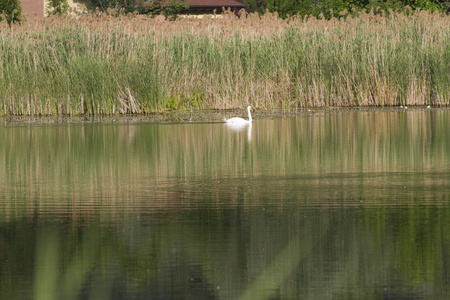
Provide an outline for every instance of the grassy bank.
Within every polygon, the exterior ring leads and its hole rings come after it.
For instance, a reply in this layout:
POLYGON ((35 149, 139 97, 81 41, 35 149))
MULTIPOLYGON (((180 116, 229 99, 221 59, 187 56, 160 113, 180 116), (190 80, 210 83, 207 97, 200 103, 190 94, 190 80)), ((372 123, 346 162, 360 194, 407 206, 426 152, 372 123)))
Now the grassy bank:
POLYGON ((252 15, 239 19, 228 13, 219 19, 181 20, 171 22, 128 16, 97 15, 91 14, 75 17, 68 16, 49 18, 39 23, 9 26, 3 23, 0 30, 0 115, 116 114, 139 113, 145 114, 168 109, 192 108, 228 108, 252 104, 260 109, 339 106, 430 105, 450 105, 450 17, 439 13, 417 12, 411 15, 390 13, 388 17, 369 13, 351 17, 329 20, 295 17, 285 20, 269 14, 260 17, 252 15))

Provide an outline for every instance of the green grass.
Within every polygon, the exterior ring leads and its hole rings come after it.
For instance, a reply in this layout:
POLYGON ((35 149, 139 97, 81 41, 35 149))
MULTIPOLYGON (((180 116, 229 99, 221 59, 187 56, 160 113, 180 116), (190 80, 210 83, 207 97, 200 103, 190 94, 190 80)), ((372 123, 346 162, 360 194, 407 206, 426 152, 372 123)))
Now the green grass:
POLYGON ((263 16, 251 15, 241 19, 227 13, 219 19, 179 20, 170 22, 120 15, 116 16, 88 14, 76 17, 68 16, 49 18, 39 23, 15 25, 10 28, 5 24, 0 25, 0 115, 83 115, 146 114, 169 109, 192 108, 223 108, 240 107, 250 104, 261 109, 342 106, 432 105, 447 106, 450 102, 450 17, 439 13, 417 12, 409 16, 399 13, 390 13, 388 17, 365 12, 353 17, 329 20, 295 17, 285 20, 269 14, 263 16))

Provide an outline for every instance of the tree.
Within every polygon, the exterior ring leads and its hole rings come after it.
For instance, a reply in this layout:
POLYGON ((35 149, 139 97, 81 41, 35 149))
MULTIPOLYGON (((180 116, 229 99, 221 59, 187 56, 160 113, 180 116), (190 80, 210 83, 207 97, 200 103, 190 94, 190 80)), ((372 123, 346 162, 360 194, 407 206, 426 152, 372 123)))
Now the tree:
POLYGON ((389 8, 393 10, 393 11, 397 10, 401 11, 404 6, 403 2, 400 0, 369 0, 369 2, 366 7, 368 11, 372 10, 380 12, 383 11, 387 12, 389 8))
POLYGON ((68 0, 49 0, 47 5, 46 10, 47 15, 65 14, 68 12, 69 8, 68 0))
POLYGON ((186 0, 175 0, 165 1, 157 0, 159 1, 154 1, 146 7, 145 13, 151 14, 154 15, 163 15, 167 18, 176 18, 178 14, 180 14, 183 10, 187 10, 190 6, 184 1, 186 0))
POLYGON ((271 12, 277 12, 281 18, 286 18, 288 14, 291 16, 297 14, 305 15, 306 14, 310 14, 312 5, 313 5, 311 0, 267 0, 267 9, 271 12))
POLYGON ((268 0, 245 0, 244 3, 245 7, 247 8, 249 12, 253 12, 254 13, 256 12, 260 14, 264 14, 267 8, 267 6, 268 0))
POLYGON ((3 21, 3 17, 7 19, 5 20, 10 24, 13 22, 20 22, 21 20, 21 13, 22 9, 19 0, 0 0, 0 21, 3 21))
POLYGON ((298 14, 303 15, 308 14, 316 17, 320 15, 327 19, 331 18, 332 14, 336 16, 341 12, 346 10, 350 11, 354 8, 358 11, 365 9, 369 11, 373 9, 376 11, 386 11, 389 9, 395 10, 397 9, 402 10, 408 5, 413 11, 417 9, 428 10, 434 11, 435 10, 450 12, 450 0, 245 0, 247 6, 251 12, 255 12, 264 13, 266 8, 271 12, 277 12, 281 18, 285 18, 289 15, 293 15, 298 14))
POLYGON ((433 11, 438 9, 441 7, 438 2, 439 1, 433 0, 405 0, 407 1, 404 0, 405 5, 409 6, 414 10, 418 8, 419 8, 422 10, 429 10, 433 11))
POLYGON ((145 8, 143 0, 85 0, 85 4, 88 10, 93 10, 98 9, 101 11, 106 11, 109 9, 122 10, 126 13, 131 13, 136 12, 142 13, 145 8))
POLYGON ((442 0, 437 2, 439 3, 439 4, 442 9, 442 10, 448 14, 450 14, 450 1, 448 0, 442 0))
POLYGON ((315 0, 310 13, 315 16, 322 14, 324 18, 328 19, 332 17, 332 12, 336 17, 341 12, 345 10, 349 11, 353 9, 359 10, 365 7, 364 0, 315 0))

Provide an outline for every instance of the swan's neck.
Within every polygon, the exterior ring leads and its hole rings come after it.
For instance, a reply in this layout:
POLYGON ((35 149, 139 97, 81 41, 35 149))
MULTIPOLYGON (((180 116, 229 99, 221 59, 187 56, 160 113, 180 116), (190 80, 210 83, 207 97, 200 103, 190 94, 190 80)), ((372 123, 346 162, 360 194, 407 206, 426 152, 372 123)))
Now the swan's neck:
POLYGON ((249 122, 251 123, 252 122, 252 118, 250 110, 250 108, 248 108, 248 112, 249 122))

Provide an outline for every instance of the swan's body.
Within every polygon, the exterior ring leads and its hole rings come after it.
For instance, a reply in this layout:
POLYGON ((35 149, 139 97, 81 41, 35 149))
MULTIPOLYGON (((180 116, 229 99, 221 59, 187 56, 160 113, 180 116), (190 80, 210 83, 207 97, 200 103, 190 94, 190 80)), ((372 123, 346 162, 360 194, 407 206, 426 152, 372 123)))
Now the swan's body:
POLYGON ((247 107, 248 115, 248 120, 239 117, 235 117, 228 119, 224 119, 226 123, 239 124, 248 124, 252 123, 251 108, 251 106, 249 106, 247 107))

